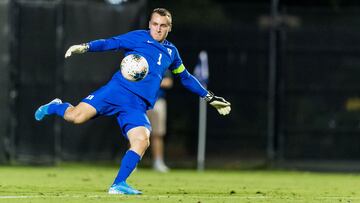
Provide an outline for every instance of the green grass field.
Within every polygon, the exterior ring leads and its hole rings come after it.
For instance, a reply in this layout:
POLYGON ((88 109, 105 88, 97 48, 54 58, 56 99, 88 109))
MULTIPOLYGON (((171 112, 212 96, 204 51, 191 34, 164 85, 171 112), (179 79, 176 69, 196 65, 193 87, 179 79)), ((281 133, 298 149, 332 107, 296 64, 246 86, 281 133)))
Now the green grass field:
POLYGON ((117 167, 107 166, 81 165, 63 165, 65 166, 49 167, 0 166, 0 202, 129 202, 192 202, 196 203, 217 202, 360 202, 360 176, 356 174, 344 174, 297 172, 275 171, 208 171, 201 173, 189 170, 174 170, 166 174, 160 174, 147 169, 138 169, 128 181, 132 186, 143 191, 144 195, 136 196, 108 195, 107 190, 117 172, 117 167))

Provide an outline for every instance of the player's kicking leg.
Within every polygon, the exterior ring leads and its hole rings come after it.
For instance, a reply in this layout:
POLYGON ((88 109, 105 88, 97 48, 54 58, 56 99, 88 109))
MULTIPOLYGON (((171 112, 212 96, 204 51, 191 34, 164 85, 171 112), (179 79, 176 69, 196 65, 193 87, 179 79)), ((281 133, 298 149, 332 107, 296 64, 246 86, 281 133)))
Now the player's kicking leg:
POLYGON ((109 190, 109 194, 123 194, 138 195, 143 193, 131 187, 126 183, 126 180, 134 169, 135 169, 138 163, 145 152, 149 145, 149 141, 150 131, 146 128, 142 126, 130 129, 127 134, 130 144, 130 149, 126 153, 121 162, 121 166, 117 176, 113 184, 109 190))
POLYGON ((54 109, 53 107, 62 105, 64 108, 61 110, 65 111, 68 106, 67 104, 63 104, 61 100, 59 98, 55 98, 55 99, 46 104, 43 105, 38 108, 35 113, 35 118, 37 121, 41 121, 44 117, 48 115, 53 114, 54 109), (49 109, 50 107, 50 111, 49 109))
POLYGON ((41 106, 36 110, 35 115, 35 119, 39 121, 40 121, 45 117, 49 115, 57 115, 65 119, 66 121, 71 122, 75 124, 79 124, 83 123, 91 118, 97 114, 96 109, 92 106, 91 105, 84 102, 80 102, 77 106, 73 106, 69 103, 62 103, 61 99, 56 98, 50 102, 41 106))

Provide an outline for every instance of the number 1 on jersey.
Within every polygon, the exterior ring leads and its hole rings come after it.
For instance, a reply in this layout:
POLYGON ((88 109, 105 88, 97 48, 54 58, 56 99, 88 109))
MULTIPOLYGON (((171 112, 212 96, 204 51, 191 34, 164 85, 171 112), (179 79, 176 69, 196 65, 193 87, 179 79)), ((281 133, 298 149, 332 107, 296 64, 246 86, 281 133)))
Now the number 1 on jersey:
POLYGON ((161 65, 161 63, 162 53, 159 53, 159 56, 157 64, 160 65, 161 65))

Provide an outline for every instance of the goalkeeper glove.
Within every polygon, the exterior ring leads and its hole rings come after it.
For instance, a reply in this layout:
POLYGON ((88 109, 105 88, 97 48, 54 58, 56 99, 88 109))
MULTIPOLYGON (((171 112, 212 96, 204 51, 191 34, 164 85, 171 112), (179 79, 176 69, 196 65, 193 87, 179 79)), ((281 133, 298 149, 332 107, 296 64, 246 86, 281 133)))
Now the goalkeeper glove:
POLYGON ((210 91, 208 91, 208 93, 204 98, 210 105, 216 108, 220 115, 226 115, 230 113, 231 109, 231 104, 223 98, 221 97, 216 96, 210 91))
POLYGON ((73 53, 80 54, 87 52, 89 48, 89 45, 87 43, 83 43, 85 44, 75 45, 71 46, 66 52, 65 54, 65 58, 66 58, 70 57, 73 53))

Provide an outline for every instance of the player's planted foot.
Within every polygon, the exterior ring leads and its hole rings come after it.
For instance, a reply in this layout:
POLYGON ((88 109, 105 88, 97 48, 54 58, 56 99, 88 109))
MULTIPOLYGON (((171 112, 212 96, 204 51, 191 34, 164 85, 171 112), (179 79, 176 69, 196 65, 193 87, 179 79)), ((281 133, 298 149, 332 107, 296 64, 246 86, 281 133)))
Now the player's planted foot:
POLYGON ((124 181, 123 181, 117 184, 113 184, 110 188, 108 192, 110 194, 120 194, 135 195, 139 195, 143 193, 131 187, 124 181))
POLYGON ((55 99, 48 103, 39 107, 36 111, 35 114, 35 118, 37 121, 41 121, 47 114, 48 116, 48 111, 49 105, 54 104, 62 104, 62 102, 59 98, 55 98, 55 99))

